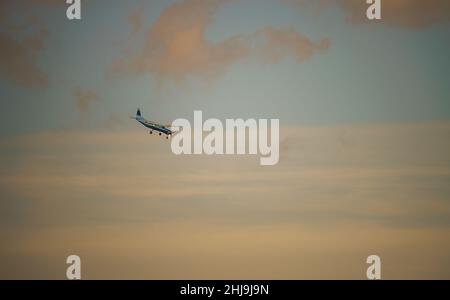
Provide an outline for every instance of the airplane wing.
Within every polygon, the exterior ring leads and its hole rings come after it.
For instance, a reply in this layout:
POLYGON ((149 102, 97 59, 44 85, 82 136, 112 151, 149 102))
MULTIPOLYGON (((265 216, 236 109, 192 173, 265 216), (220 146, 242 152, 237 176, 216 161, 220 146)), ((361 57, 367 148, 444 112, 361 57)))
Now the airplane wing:
POLYGON ((172 130, 175 129, 175 130, 180 128, 180 126, 172 126, 171 124, 169 125, 164 125, 164 127, 172 130))

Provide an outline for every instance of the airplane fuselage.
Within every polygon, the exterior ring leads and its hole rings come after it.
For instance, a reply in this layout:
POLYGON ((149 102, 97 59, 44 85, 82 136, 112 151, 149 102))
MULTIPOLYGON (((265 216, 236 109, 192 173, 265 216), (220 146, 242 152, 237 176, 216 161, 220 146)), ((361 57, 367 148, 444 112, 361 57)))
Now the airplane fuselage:
POLYGON ((144 126, 150 129, 166 135, 171 135, 173 132, 169 129, 165 127, 148 121, 143 118, 139 118, 141 119, 135 119, 144 126))

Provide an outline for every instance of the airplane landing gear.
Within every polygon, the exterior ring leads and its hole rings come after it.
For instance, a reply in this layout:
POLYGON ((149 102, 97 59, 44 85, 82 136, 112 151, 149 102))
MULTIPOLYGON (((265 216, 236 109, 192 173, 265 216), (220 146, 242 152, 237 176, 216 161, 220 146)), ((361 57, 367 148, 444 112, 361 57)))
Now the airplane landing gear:
POLYGON ((163 135, 161 134, 163 133, 159 133, 159 136, 163 135))
POLYGON ((153 134, 153 131, 148 132, 151 134, 153 134))

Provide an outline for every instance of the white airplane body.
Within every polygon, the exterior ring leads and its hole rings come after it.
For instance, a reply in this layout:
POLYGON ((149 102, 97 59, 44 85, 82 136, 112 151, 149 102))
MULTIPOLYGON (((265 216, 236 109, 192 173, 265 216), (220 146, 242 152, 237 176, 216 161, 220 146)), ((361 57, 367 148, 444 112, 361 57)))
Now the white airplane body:
POLYGON ((170 129, 171 125, 163 125, 153 122, 147 120, 143 117, 142 116, 140 109, 137 109, 136 116, 131 118, 133 118, 134 119, 150 130, 150 134, 153 134, 153 130, 154 131, 158 132, 160 136, 165 133, 167 139, 175 132, 170 129))

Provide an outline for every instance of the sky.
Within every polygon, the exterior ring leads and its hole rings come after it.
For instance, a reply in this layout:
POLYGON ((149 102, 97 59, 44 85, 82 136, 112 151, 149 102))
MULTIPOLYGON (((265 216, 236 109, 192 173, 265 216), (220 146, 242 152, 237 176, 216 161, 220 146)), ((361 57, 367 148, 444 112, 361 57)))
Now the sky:
POLYGON ((66 16, 67 5, 61 0, 8 0, 0 2, 0 208, 0 278, 65 279, 66 256, 77 253, 81 258, 83 279, 365 279, 368 255, 376 254, 381 257, 383 279, 450 279, 450 58, 450 1, 388 0, 382 1, 382 20, 368 21, 365 17, 365 0, 240 0, 82 1, 82 19, 69 21, 66 16), (278 118, 280 122, 280 163, 273 167, 261 167, 256 156, 175 156, 167 140, 153 136, 129 118, 139 106, 148 119, 166 124, 179 117, 192 120, 194 110, 202 110, 205 118, 278 118))

